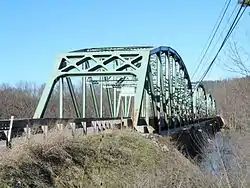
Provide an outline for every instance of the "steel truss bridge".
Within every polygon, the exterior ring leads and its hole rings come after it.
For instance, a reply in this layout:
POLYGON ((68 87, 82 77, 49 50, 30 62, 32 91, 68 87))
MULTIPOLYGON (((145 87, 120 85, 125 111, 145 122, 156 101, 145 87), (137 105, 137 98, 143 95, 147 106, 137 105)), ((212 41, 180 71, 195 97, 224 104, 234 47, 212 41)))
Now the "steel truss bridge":
MULTIPOLYGON (((59 99, 58 103, 59 109, 57 120, 65 121, 70 119, 64 118, 64 112, 65 88, 69 89, 70 96, 76 115, 72 122, 81 122, 86 131, 89 127, 93 127, 95 120, 99 122, 123 119, 128 120, 131 126, 140 132, 155 132, 159 133, 177 129, 181 127, 187 127, 197 122, 205 121, 212 118, 216 117, 216 106, 215 101, 211 95, 206 92, 202 84, 195 87, 191 81, 186 67, 180 55, 172 48, 163 46, 155 48, 150 46, 138 46, 134 47, 120 47, 94 48, 82 49, 62 54, 57 60, 51 75, 44 89, 33 118, 24 120, 21 119, 13 121, 13 128, 17 127, 23 128, 35 122, 43 124, 48 121, 44 116, 56 84, 59 84, 59 99), (80 102, 76 97, 73 79, 77 77, 81 79, 82 96, 80 102), (86 117, 86 111, 90 108, 87 104, 87 100, 92 100, 94 112, 91 117, 86 117), (108 108, 107 112, 104 113, 104 102, 108 108)), ((8 120, 0 121, 1 130, 8 129, 8 120)))

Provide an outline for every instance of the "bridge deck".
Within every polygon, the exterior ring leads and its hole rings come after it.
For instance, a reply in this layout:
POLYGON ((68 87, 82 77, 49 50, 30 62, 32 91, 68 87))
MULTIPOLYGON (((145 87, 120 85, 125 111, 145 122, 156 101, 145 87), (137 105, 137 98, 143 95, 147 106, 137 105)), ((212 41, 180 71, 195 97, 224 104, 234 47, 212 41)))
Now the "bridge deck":
MULTIPOLYGON (((45 125, 50 126, 48 127, 54 126, 57 124, 63 124, 65 125, 69 123, 81 124, 81 123, 85 122, 87 126, 92 126, 92 122, 104 121, 106 122, 110 121, 111 122, 123 119, 127 120, 132 121, 131 118, 124 118, 119 117, 115 118, 39 118, 35 119, 31 118, 27 118, 21 119, 21 118, 13 120, 13 124, 12 128, 13 130, 18 129, 23 129, 27 127, 27 126, 31 128, 39 127, 45 125)), ((209 121, 217 118, 218 120, 218 116, 214 116, 216 117, 210 117, 199 119, 194 120, 189 123, 191 124, 186 124, 182 126, 170 128, 169 131, 174 132, 178 132, 178 130, 183 129, 195 124, 199 124, 203 122, 209 121)), ((11 120, 0 120, 0 131, 4 131, 9 130, 11 120)))
MULTIPOLYGON (((6 140, 6 145, 10 148, 11 138, 25 135, 29 138, 31 134, 31 129, 33 134, 42 134, 47 135, 47 131, 54 128, 58 128, 61 130, 65 128, 66 126, 70 124, 70 129, 72 129, 72 133, 74 136, 76 129, 81 128, 83 133, 86 134, 92 132, 100 132, 115 127, 120 128, 124 126, 127 127, 132 127, 133 123, 130 118, 123 118, 117 117, 119 118, 51 118, 29 119, 30 118, 24 119, 14 119, 12 124, 12 128, 10 131, 10 124, 11 120, 0 120, 0 139, 6 140), (62 125, 60 129, 58 125, 62 125)), ((200 128, 208 130, 210 132, 217 132, 222 127, 223 123, 222 119, 218 116, 212 117, 202 119, 198 119, 193 121, 189 124, 183 125, 184 126, 173 127, 163 131, 156 133, 163 135, 170 135, 175 134, 179 132, 192 130, 192 128, 196 129, 200 129, 200 128)), ((147 126, 141 125, 142 130, 151 130, 149 129, 143 129, 147 126)))
MULTIPOLYGON (((52 126, 56 125, 57 124, 66 124, 70 123, 81 124, 82 122, 86 122, 87 125, 94 121, 109 121, 120 120, 121 118, 39 118, 35 119, 31 118, 25 118, 23 119, 14 119, 13 121, 13 125, 12 129, 22 129, 27 127, 38 127, 43 125, 52 126)), ((0 131, 8 130, 10 125, 10 120, 0 120, 0 131)), ((124 119, 129 119, 127 118, 122 118, 124 119)))

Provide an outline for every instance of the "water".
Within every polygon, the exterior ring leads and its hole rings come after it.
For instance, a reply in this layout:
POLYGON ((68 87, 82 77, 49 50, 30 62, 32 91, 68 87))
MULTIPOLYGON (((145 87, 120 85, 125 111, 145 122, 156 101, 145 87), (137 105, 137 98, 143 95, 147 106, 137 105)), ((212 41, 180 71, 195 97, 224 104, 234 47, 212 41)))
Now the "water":
MULTIPOLYGON (((232 187, 242 187, 243 183, 246 187, 250 187, 250 186, 246 186, 248 180, 247 175, 247 163, 244 156, 244 150, 241 146, 245 143, 249 143, 249 138, 245 141, 243 141, 242 134, 230 131, 223 130, 214 134, 201 131, 193 129, 194 130, 177 134, 174 138, 178 145, 178 149, 182 151, 182 153, 188 157, 191 157, 204 173, 215 180, 221 187, 230 185, 232 187)), ((244 148, 249 151, 249 144, 244 148)))
POLYGON ((241 186, 239 185, 245 177, 247 171, 243 156, 238 145, 237 144, 234 138, 231 137, 230 133, 218 132, 212 139, 208 139, 207 145, 204 145, 203 158, 200 164, 201 168, 204 172, 213 176, 219 179, 223 177, 228 179, 225 180, 231 183, 230 184, 236 187, 241 186))

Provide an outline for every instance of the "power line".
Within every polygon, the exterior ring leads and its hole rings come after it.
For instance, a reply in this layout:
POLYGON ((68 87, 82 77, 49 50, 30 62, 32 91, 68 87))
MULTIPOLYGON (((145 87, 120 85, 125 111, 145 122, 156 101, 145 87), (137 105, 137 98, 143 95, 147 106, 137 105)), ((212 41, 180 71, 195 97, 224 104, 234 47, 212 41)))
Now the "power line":
POLYGON ((212 61, 205 72, 204 73, 202 77, 200 79, 197 85, 199 85, 203 80, 211 68, 219 54, 229 37, 235 28, 241 18, 247 7, 244 8, 242 12, 241 11, 243 7, 244 2, 245 0, 243 2, 243 3, 240 8, 228 32, 219 49, 212 61))
MULTIPOLYGON (((205 77, 211 68, 219 54, 225 44, 232 32, 235 28, 236 26, 243 14, 246 9, 246 6, 243 11, 237 21, 236 20, 238 16, 240 14, 237 14, 237 15, 236 19, 235 19, 233 24, 231 25, 230 29, 227 34, 227 35, 224 40, 222 44, 214 58, 201 78, 198 83, 202 82, 205 77)), ((241 13, 240 12, 241 10, 243 6, 242 6, 238 13, 241 13)))
POLYGON ((230 21, 238 6, 237 3, 229 17, 225 26, 222 30, 222 31, 219 36, 219 37, 216 42, 214 46, 218 46, 217 45, 221 38, 229 23, 229 21, 230 21))
MULTIPOLYGON (((231 0, 227 1, 229 2, 226 1, 217 20, 208 39, 207 44, 208 45, 204 54, 201 59, 192 76, 191 79, 193 79, 196 73, 205 57, 209 49, 216 34, 223 19, 228 8, 230 3, 231 3, 231 0), (210 38, 210 43, 209 41, 210 38), (218 23, 219 21, 219 25, 218 23), (217 24, 217 28, 216 26, 217 24), (216 31, 215 29, 216 27, 216 31), (212 33, 214 32, 214 34, 212 33), (213 34, 213 37, 212 35, 213 34)), ((204 51, 205 49, 205 45, 204 47, 201 54, 201 56, 204 51)))
MULTIPOLYGON (((204 59, 211 45, 218 30, 223 20, 226 13, 231 2, 231 0, 227 0, 229 1, 226 1, 224 5, 222 10, 221 11, 220 15, 217 20, 215 26, 214 24, 214 28, 213 28, 211 33, 208 39, 209 40, 210 38, 210 40, 204 54, 203 55, 200 61, 191 78, 192 79, 196 73, 204 59), (217 22, 219 21, 219 23, 217 22), (216 24, 218 23, 218 25, 216 24), (213 33, 214 31, 214 35, 213 33), (212 35, 212 39, 211 37, 212 35), (216 26, 217 25, 217 28, 216 26)), ((201 54, 202 54, 205 48, 205 47, 204 45, 204 49, 203 49, 201 54)))
MULTIPOLYGON (((221 39, 222 37, 222 36, 228 25, 230 21, 236 10, 238 6, 237 4, 236 4, 228 19, 227 18, 227 22, 221 32, 215 44, 214 45, 215 48, 221 39)), ((209 56, 213 53, 210 53, 213 51, 210 51, 209 56)), ((202 66, 204 67, 201 69, 202 71, 205 66, 202 66)))

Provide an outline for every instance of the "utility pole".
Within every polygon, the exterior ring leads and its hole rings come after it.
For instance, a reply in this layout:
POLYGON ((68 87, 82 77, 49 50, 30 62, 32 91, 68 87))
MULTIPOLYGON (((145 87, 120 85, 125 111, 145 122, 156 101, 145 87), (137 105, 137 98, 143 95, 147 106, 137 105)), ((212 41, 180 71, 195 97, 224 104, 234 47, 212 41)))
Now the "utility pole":
POLYGON ((250 0, 238 0, 239 5, 240 4, 244 4, 242 5, 246 7, 250 6, 250 0))

